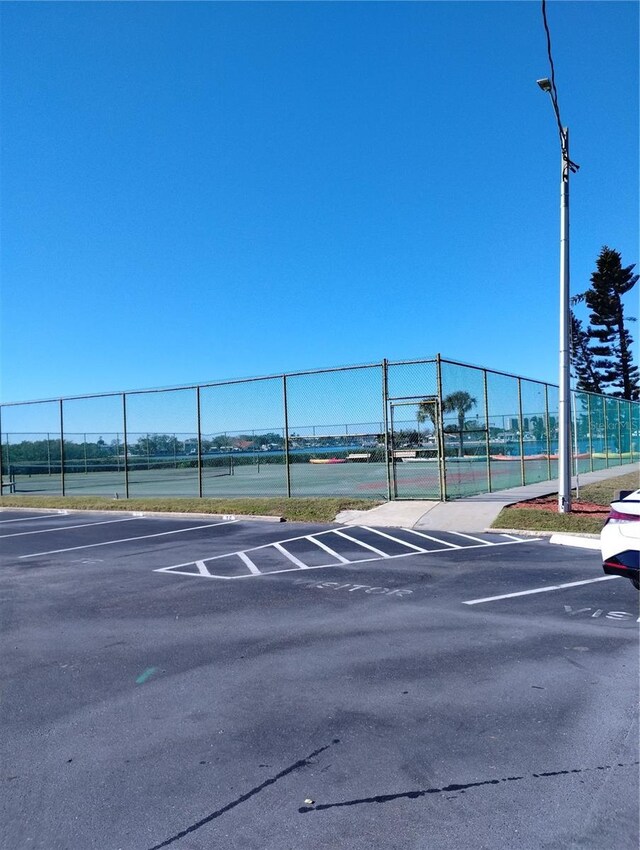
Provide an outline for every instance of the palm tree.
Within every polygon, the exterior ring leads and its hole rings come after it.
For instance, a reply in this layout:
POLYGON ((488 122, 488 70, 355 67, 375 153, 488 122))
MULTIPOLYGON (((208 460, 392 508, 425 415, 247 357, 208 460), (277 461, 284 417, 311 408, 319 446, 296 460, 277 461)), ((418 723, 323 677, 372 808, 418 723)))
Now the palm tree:
POLYGON ((443 412, 457 412, 458 420, 459 452, 459 457, 463 457, 464 452, 463 439, 463 433, 465 425, 466 414, 476 405, 477 400, 465 391, 457 391, 450 394, 443 399, 442 406, 443 412))
POLYGON ((417 419, 418 423, 426 422, 427 420, 431 422, 435 431, 437 431, 436 400, 425 399, 420 402, 418 406, 417 419))

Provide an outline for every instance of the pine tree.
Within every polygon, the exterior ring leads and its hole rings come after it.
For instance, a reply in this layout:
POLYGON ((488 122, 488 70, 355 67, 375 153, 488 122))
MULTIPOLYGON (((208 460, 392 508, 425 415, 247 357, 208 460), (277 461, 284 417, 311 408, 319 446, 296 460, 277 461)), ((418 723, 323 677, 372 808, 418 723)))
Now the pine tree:
POLYGON ((592 363, 599 374, 601 387, 604 392, 610 388, 612 395, 631 400, 640 399, 640 373, 632 358, 632 337, 626 328, 622 297, 634 287, 640 277, 632 272, 636 264, 622 268, 620 253, 604 245, 597 260, 597 268, 591 276, 591 287, 576 300, 584 300, 589 310, 590 327, 587 332, 591 341, 590 350, 596 359, 592 363))
POLYGON ((590 336, 588 331, 584 329, 582 323, 571 309, 571 363, 573 375, 576 380, 576 390, 584 392, 602 393, 599 373, 595 366, 593 353, 589 345, 590 336))

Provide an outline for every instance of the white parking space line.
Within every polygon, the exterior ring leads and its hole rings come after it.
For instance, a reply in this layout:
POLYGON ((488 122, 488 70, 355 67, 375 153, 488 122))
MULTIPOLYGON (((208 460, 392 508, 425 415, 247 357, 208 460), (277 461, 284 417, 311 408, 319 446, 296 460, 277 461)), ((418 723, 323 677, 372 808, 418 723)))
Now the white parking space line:
POLYGON ((387 533, 371 527, 361 526, 365 529, 375 534, 377 534, 390 540, 421 553, 426 553, 430 550, 426 550, 422 547, 410 543, 387 533))
POLYGON ((274 543, 273 547, 301 569, 308 569, 308 565, 303 562, 291 553, 286 550, 280 543, 274 543))
POLYGON ((483 540, 480 538, 464 533, 453 531, 448 531, 448 533, 468 539, 479 543, 483 543, 488 546, 495 545, 492 542, 483 540))
POLYGON ((237 552, 238 556, 243 562, 247 567, 252 575, 263 575, 260 571, 250 558, 243 552, 237 552))
MULTIPOLYGON (((109 545, 171 535, 220 526, 237 522, 237 520, 233 520, 217 523, 209 523, 204 525, 145 535, 128 538, 88 544, 79 546, 22 555, 18 558, 23 559, 83 549, 109 545)), ((194 561, 189 563, 195 563, 194 561)))
POLYGON ((33 520, 42 519, 46 519, 55 518, 62 515, 67 515, 67 511, 60 511, 54 514, 45 515, 27 516, 9 519, 7 520, 0 520, 0 524, 3 524, 13 522, 25 522, 33 520))
MULTIPOLYGON (((210 578, 215 577, 209 573, 204 560, 191 560, 193 561, 186 562, 168 567, 157 568, 152 571, 157 572, 170 572, 181 575, 185 575, 191 577, 203 577, 210 578), (181 567, 190 567, 195 565, 199 574, 198 576, 191 571, 182 571, 181 567)), ((222 579, 227 577, 218 577, 222 579)))
POLYGON ((391 557, 389 554, 382 551, 371 545, 349 535, 342 531, 336 530, 335 533, 340 536, 353 542, 360 546, 372 551, 380 556, 385 559, 391 557))
POLYGON ((504 533, 501 533, 500 536, 512 540, 521 542, 523 538, 512 535, 504 533))
POLYGON ((193 562, 199 571, 200 575, 207 577, 211 577, 203 561, 198 559, 197 561, 193 562))
POLYGON ((422 532, 417 531, 413 529, 403 529, 410 533, 454 549, 460 549, 464 547, 432 536, 422 532))
POLYGON ((607 581, 619 578, 619 576, 613 576, 609 575, 592 579, 566 583, 558 585, 550 586, 500 595, 468 601, 465 601, 461 604, 470 605, 474 605, 499 600, 560 590, 567 588, 580 586, 598 582, 607 581))
POLYGON ((99 525, 108 524, 119 523, 131 521, 136 519, 140 519, 140 517, 127 517, 114 520, 92 522, 69 526, 58 526, 51 528, 34 530, 30 531, 0 535, 0 539, 12 537, 21 536, 44 533, 51 533, 99 525))
POLYGON ((330 555, 336 559, 341 563, 346 564, 350 563, 349 560, 333 550, 322 541, 313 536, 309 536, 305 539, 307 539, 317 546, 325 551, 330 555))

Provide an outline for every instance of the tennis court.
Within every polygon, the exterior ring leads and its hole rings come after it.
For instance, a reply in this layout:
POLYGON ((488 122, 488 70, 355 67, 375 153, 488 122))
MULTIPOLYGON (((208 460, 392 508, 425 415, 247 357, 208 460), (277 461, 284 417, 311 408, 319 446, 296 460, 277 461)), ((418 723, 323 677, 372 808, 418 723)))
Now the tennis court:
MULTIPOLYGON (((292 463, 289 468, 291 495, 299 497, 358 496, 362 498, 387 499, 387 467, 385 463, 354 463, 332 464, 292 463)), ((232 497, 287 496, 287 467, 283 464, 251 463, 204 466, 201 471, 203 496, 211 498, 232 497)), ((522 483, 522 466, 520 460, 492 462, 488 468, 485 458, 464 459, 448 458, 445 467, 446 490, 448 498, 462 498, 488 489, 488 474, 494 490, 518 486, 522 483)), ((128 493, 130 498, 162 496, 195 497, 199 496, 199 472, 197 468, 176 468, 168 464, 159 468, 127 469, 128 493)), ((441 492, 438 460, 434 459, 414 462, 399 462, 389 469, 392 490, 397 498, 441 499, 441 492)), ((126 494, 125 471, 121 470, 64 472, 64 495, 96 495, 124 498, 126 494)), ((16 494, 53 495, 61 493, 61 476, 59 472, 19 473, 14 476, 16 494)), ((548 479, 547 460, 526 460, 524 472, 527 484, 548 479)), ((556 461, 551 461, 551 476, 556 475, 556 461)))
MULTIPOLYGON (((382 499, 454 499, 557 479, 558 425, 557 388, 547 384, 438 358, 432 360, 388 362, 190 386, 0 405, 0 463, 3 493, 126 497, 338 497, 382 499)), ((640 404, 578 392, 573 398, 572 447, 574 474, 612 467, 636 460, 640 453, 640 404)))

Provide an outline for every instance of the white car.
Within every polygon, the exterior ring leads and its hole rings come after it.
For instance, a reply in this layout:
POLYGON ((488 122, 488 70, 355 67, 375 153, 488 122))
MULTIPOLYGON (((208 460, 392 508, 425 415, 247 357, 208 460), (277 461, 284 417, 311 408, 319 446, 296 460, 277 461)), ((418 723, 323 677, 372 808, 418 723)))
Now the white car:
POLYGON ((622 576, 630 579, 636 589, 640 590, 640 489, 630 493, 623 498, 611 503, 610 514, 601 532, 600 539, 604 573, 622 576))

